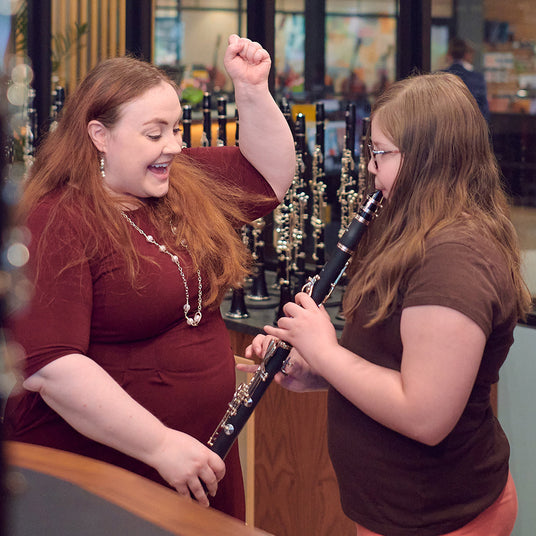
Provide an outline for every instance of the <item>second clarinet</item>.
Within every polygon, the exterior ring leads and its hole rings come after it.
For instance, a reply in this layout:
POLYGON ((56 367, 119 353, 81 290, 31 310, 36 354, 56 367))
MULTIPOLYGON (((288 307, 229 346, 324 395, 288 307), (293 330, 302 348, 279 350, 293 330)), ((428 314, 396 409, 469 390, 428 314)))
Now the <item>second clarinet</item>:
MULTIPOLYGON (((225 415, 208 442, 208 447, 224 459, 264 393, 277 373, 283 368, 292 347, 283 341, 275 339, 271 343, 261 363, 248 384, 242 382, 237 389, 225 415)), ((328 299, 340 278, 346 269, 352 254, 364 233, 381 206, 382 196, 381 191, 376 191, 368 197, 364 204, 357 213, 340 239, 334 252, 319 274, 310 279, 303 289, 319 305, 328 299)))

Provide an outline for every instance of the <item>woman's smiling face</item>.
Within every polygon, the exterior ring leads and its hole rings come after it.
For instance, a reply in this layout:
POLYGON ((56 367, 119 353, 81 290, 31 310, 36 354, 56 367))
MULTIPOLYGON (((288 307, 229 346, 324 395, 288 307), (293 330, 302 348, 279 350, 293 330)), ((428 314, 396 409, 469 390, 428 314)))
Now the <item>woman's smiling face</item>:
POLYGON ((111 128, 104 128, 103 146, 99 150, 104 155, 105 171, 104 182, 109 189, 120 195, 130 195, 137 198, 162 197, 167 193, 169 185, 169 169, 174 157, 181 153, 182 141, 180 126, 181 108, 178 96, 174 88, 166 82, 162 82, 137 98, 122 106, 119 121, 111 128))

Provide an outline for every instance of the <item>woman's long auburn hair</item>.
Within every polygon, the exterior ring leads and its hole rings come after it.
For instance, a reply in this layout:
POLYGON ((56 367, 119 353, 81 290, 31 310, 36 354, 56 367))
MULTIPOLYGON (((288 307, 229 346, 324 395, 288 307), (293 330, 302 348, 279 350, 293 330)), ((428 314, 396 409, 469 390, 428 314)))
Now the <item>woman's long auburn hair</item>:
MULTIPOLYGON (((70 212, 94 230, 94 238, 86 244, 85 258, 96 257, 106 243, 124 254, 128 272, 134 286, 139 266, 139 257, 134 247, 128 223, 119 215, 117 202, 104 187, 99 168, 99 154, 88 133, 87 126, 90 121, 96 120, 111 129, 120 117, 123 106, 163 82, 170 83, 177 91, 176 85, 157 67, 131 57, 117 57, 102 62, 91 71, 67 100, 56 129, 48 133, 38 148, 35 161, 30 171, 20 203, 20 213, 23 218, 42 200, 52 192, 59 194, 59 201, 43 233, 52 232, 54 219, 60 205, 62 213, 70 212)), ((151 219, 161 233, 161 237, 166 243, 179 245, 185 239, 194 264, 204 270, 205 289, 204 304, 216 306, 229 287, 241 285, 248 270, 250 255, 235 229, 247 220, 240 208, 240 194, 212 179, 184 154, 179 154, 171 167, 169 192, 162 198, 150 198, 147 202, 151 219), (171 234, 170 221, 176 228, 176 235, 171 234)))
POLYGON ((517 294, 517 309, 520 318, 524 318, 531 305, 531 297, 521 275, 521 263, 517 235, 509 217, 509 206, 501 182, 499 170, 490 142, 488 127, 474 99, 462 80, 448 72, 412 76, 394 83, 379 97, 372 109, 371 118, 392 141, 402 154, 401 165, 394 186, 378 220, 374 222, 363 245, 351 266, 352 277, 344 297, 344 309, 347 319, 352 317, 365 296, 374 297, 375 309, 367 325, 372 325, 392 315, 407 270, 423 260, 425 239, 448 225, 463 221, 469 231, 481 233, 492 239, 506 259, 517 294))

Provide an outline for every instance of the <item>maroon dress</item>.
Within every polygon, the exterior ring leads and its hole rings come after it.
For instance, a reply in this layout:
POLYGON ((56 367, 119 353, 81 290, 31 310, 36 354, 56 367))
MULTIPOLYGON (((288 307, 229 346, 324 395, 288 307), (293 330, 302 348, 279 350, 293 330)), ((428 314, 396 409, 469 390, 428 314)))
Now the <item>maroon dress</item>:
MULTIPOLYGON (((92 230, 88 224, 65 216, 54 230, 52 239, 46 241, 46 254, 39 266, 34 296, 28 307, 12 319, 13 336, 25 349, 24 375, 28 376, 61 356, 77 353, 90 357, 112 376, 127 393, 169 427, 191 435, 205 444, 223 416, 235 390, 234 358, 227 330, 218 308, 210 310, 203 306, 201 323, 196 327, 188 327, 183 311, 185 288, 176 264, 132 228, 132 238, 137 251, 149 260, 141 259, 137 289, 133 289, 126 275, 123 256, 111 250, 100 251, 97 259, 59 271, 84 253, 84 241, 91 239, 92 230)), ((42 445, 77 453, 117 465, 159 482, 165 483, 154 469, 139 461, 81 435, 46 404, 38 393, 16 389, 7 402, 4 425, 7 439, 42 445)), ((248 206, 248 214, 253 219, 276 207, 277 201, 271 188, 234 147, 195 149, 187 151, 196 160, 222 172, 218 179, 230 181, 243 190, 246 206, 249 192, 269 195, 274 201, 263 207, 248 206)), ((211 500, 211 506, 243 520, 245 511, 243 484, 236 443, 226 458, 226 475, 219 485, 217 496, 211 500)), ((27 224, 32 235, 30 268, 34 269, 38 238, 47 222, 55 197, 50 195, 31 215, 27 224)), ((192 318, 197 308, 197 279, 188 253, 177 251, 188 282, 192 318)), ((158 241, 158 233, 152 226, 144 208, 128 213, 135 223, 158 241)))

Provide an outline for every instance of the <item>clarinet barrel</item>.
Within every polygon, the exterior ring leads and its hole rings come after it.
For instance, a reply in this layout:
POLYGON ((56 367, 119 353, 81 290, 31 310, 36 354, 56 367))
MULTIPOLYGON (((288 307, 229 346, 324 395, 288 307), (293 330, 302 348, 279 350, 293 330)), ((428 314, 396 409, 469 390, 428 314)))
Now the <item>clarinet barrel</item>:
POLYGON ((236 319, 242 319, 249 318, 249 314, 245 301, 245 293, 243 287, 236 287, 238 288, 233 288, 232 292, 231 303, 229 311, 225 313, 225 317, 236 319))
MULTIPOLYGON (((207 443, 208 447, 224 459, 236 439, 276 374, 284 368, 292 347, 284 341, 273 339, 261 363, 248 384, 244 383, 239 385, 222 420, 207 443)), ((381 205, 382 195, 380 191, 376 191, 368 197, 365 203, 358 212, 339 241, 335 252, 319 274, 310 279, 303 289, 310 295, 317 304, 321 304, 328 299, 341 276, 344 272, 352 254, 368 226, 377 213, 381 205)))

